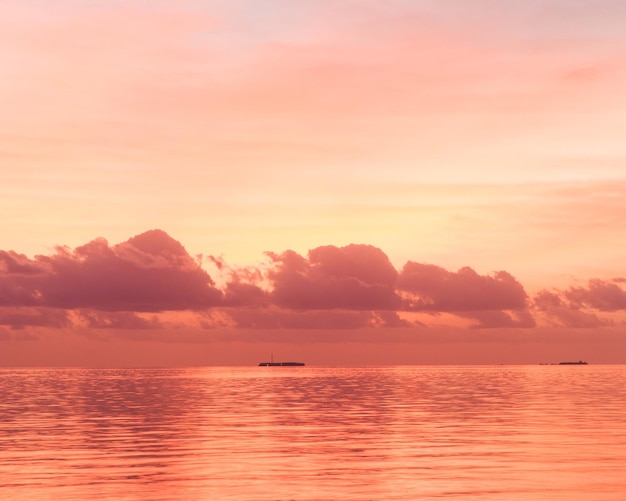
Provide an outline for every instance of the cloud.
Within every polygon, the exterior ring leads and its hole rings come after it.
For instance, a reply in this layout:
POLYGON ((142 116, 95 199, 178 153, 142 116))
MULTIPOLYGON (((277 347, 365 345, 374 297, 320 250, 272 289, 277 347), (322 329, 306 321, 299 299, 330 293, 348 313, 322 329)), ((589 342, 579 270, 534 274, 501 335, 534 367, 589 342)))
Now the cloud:
MULTIPOLYGON (((29 325, 99 329, 151 330, 176 327, 278 329, 358 329, 374 327, 396 328, 423 326, 421 316, 443 313, 474 321, 473 328, 526 328, 535 326, 523 286, 511 275, 501 270, 491 276, 480 275, 467 266, 454 273, 438 266, 408 261, 399 273, 382 250, 371 245, 353 244, 342 247, 328 245, 311 249, 305 257, 291 250, 280 253, 267 252, 268 262, 256 266, 232 267, 221 258, 207 257, 219 276, 220 288, 202 267, 204 257, 192 258, 180 243, 161 230, 151 230, 112 246, 101 237, 76 248, 58 247, 53 255, 31 258, 12 252, 1 252, 0 257, 0 306, 13 309, 0 316, 0 325, 29 325)), ((428 324, 447 321, 442 317, 428 324)))
POLYGON ((88 328, 97 329, 116 329, 139 330, 151 330, 163 328, 163 324, 155 314, 147 318, 137 313, 124 311, 111 312, 107 312, 92 310, 82 310, 79 314, 79 322, 85 324, 88 328))
POLYGON ((574 304, 581 306, 587 306, 601 311, 612 312, 626 309, 626 291, 616 284, 621 282, 619 279, 613 282, 609 282, 598 279, 592 279, 588 281, 587 287, 573 287, 567 290, 564 294, 566 298, 574 304))
POLYGON ((604 326, 611 324, 608 320, 602 319, 593 313, 587 312, 582 310, 580 305, 570 301, 557 292, 551 292, 543 289, 534 297, 533 304, 536 309, 545 314, 551 324, 555 326, 573 328, 592 328, 604 326))
POLYGON ((379 249, 373 246, 352 244, 344 247, 326 246, 317 248, 310 251, 307 259, 292 251, 287 251, 281 254, 268 253, 276 267, 268 273, 274 289, 271 294, 274 304, 279 307, 298 310, 321 309, 374 310, 392 310, 400 307, 400 299, 394 289, 397 272, 385 254, 379 249))
POLYGON ((253 284, 238 282, 230 282, 225 286, 223 305, 231 307, 259 307, 268 305, 269 301, 267 293, 259 287, 253 284))
POLYGON ((222 258, 217 258, 213 256, 209 256, 208 260, 216 267, 218 271, 225 279, 225 284, 223 288, 224 296, 222 304, 228 307, 265 307, 270 305, 270 299, 267 291, 262 286, 266 283, 263 269, 251 266, 245 267, 236 267, 228 265, 222 258))
POLYGON ((0 271, 4 270, 5 273, 15 275, 37 275, 42 273, 46 270, 41 265, 28 259, 25 255, 16 253, 12 251, 0 251, 0 271))
POLYGON ((528 310, 511 311, 497 310, 482 310, 484 311, 461 312, 456 315, 473 320, 477 322, 470 327, 476 329, 511 328, 531 328, 536 326, 536 322, 531 314, 528 310))
POLYGON ((53 308, 29 307, 10 307, 8 308, 0 308, 0 325, 11 327, 13 329, 22 329, 29 326, 38 326, 58 328, 64 328, 72 325, 67 311, 53 308))
POLYGON ((398 276, 397 286, 399 290, 405 292, 404 303, 406 309, 414 311, 464 312, 471 311, 508 310, 522 310, 527 308, 527 295, 522 286, 513 276, 504 271, 498 271, 492 276, 485 276, 477 274, 472 268, 465 267, 454 273, 435 265, 419 263, 408 261, 398 276))
POLYGON ((106 240, 98 238, 72 251, 66 248, 57 248, 57 253, 51 256, 37 256, 35 260, 23 262, 17 268, 11 260, 4 259, 11 264, 0 277, 0 305, 25 306, 43 306, 66 309, 87 308, 116 311, 157 311, 207 308, 221 303, 221 292, 215 287, 211 278, 185 250, 182 245, 160 230, 151 230, 115 246, 109 246, 106 240), (37 274, 32 273, 24 275, 23 270, 38 270, 37 274))
POLYGON ((238 328, 265 329, 356 329, 380 327, 410 327, 412 324, 400 318, 396 312, 390 311, 379 311, 329 310, 319 310, 301 311, 270 308, 261 310, 239 309, 228 310, 228 312, 238 328))

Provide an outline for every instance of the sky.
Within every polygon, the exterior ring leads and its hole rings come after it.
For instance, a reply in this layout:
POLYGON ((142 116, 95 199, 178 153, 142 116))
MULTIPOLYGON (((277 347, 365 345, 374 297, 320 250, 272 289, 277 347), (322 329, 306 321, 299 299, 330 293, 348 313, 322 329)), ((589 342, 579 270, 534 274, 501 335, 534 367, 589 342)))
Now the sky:
POLYGON ((0 11, 0 366, 250 365, 273 357, 323 365, 442 363, 537 363, 584 359, 594 363, 626 363, 626 143, 622 137, 626 126, 626 3, 616 0, 447 0, 319 0, 87 1, 3 0, 0 11))

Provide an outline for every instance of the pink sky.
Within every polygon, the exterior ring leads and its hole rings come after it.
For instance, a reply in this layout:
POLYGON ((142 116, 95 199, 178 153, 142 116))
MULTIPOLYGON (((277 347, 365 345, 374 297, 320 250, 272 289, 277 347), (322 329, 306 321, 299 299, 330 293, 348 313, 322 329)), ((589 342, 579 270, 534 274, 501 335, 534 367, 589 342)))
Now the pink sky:
POLYGON ((534 363, 574 357, 597 362, 625 362, 626 269, 622 258, 626 242, 626 144, 622 138, 626 117, 626 33, 626 3, 608 0, 584 4, 565 1, 315 1, 257 0, 150 2, 7 1, 0 3, 0 293, 0 365, 120 365, 250 364, 271 354, 313 363, 534 363))

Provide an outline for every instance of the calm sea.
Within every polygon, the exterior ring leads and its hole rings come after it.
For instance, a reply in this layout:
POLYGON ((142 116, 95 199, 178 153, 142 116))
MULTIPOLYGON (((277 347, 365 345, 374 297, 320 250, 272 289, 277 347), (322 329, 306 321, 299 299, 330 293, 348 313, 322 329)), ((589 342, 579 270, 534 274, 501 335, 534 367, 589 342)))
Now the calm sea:
POLYGON ((626 366, 445 366, 368 368, 286 367, 147 369, 0 369, 0 499, 13 500, 400 500, 458 499, 477 500, 626 500, 626 366))

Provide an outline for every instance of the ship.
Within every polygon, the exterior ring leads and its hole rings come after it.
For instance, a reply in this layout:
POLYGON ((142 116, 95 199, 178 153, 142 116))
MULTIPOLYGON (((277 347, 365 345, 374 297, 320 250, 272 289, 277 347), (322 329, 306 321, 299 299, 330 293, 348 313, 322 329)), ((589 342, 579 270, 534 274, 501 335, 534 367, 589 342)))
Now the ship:
POLYGON ((560 362, 559 365, 587 365, 587 362, 585 361, 580 360, 576 362, 560 362))
POLYGON ((299 362, 263 362, 259 363, 259 366, 305 366, 305 363, 299 362))
POLYGON ((271 356, 271 361, 269 362, 263 362, 259 363, 259 366, 285 366, 289 367, 298 366, 304 366, 305 364, 301 362, 274 362, 273 359, 273 353, 271 356))

